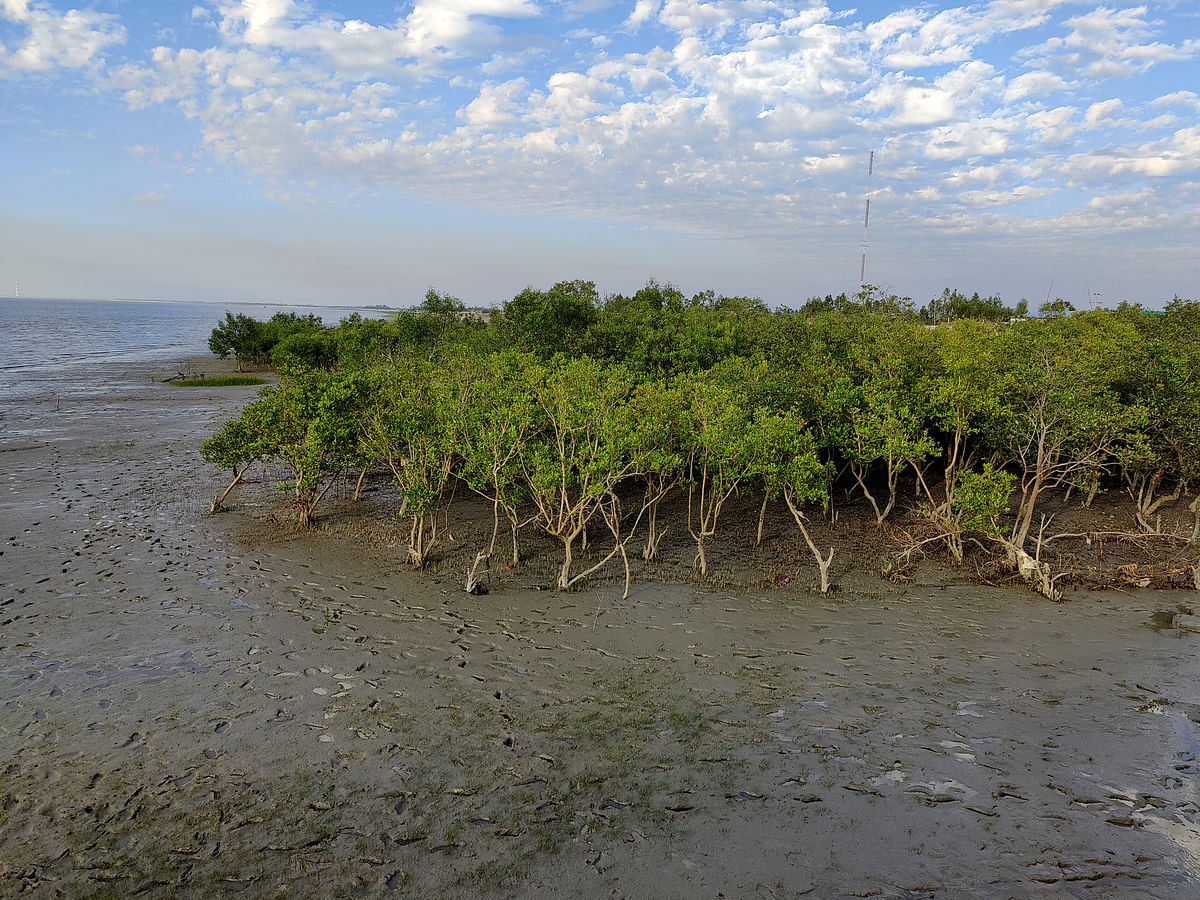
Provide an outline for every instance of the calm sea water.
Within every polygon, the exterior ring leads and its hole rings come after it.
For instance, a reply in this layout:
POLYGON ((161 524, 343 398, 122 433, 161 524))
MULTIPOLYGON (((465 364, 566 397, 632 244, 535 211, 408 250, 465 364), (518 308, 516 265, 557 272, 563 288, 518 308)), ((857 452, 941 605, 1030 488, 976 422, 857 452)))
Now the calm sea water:
POLYGON ((55 382, 55 389, 71 392, 71 386, 97 382, 95 377, 119 364, 173 360, 208 353, 207 339, 227 310, 265 320, 281 310, 316 315, 331 326, 356 311, 365 316, 383 316, 385 311, 327 307, 292 307, 250 304, 150 301, 95 301, 36 299, 0 299, 0 404, 46 392, 49 382, 55 382))

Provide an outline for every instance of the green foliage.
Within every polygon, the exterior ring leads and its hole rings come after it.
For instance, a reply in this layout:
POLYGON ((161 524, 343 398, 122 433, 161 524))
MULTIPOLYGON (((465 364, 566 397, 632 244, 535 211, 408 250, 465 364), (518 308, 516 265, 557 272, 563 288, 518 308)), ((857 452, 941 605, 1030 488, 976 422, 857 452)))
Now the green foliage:
POLYGON ((1127 395, 1146 410, 1146 446, 1141 458, 1144 467, 1162 467, 1177 478, 1190 479, 1200 477, 1200 376, 1200 302, 1182 300, 1176 296, 1167 306, 1163 316, 1140 313, 1131 320, 1138 334, 1127 347, 1128 366, 1131 373, 1124 382, 1127 395))
POLYGON ((203 459, 222 468, 236 469, 262 458, 272 456, 277 448, 278 411, 274 389, 268 388, 260 393, 260 398, 245 407, 237 418, 226 422, 219 431, 201 445, 200 452, 203 459))
MULTIPOLYGON (((812 300, 800 312, 772 312, 754 298, 684 293, 654 280, 632 295, 600 299, 592 282, 572 281, 521 292, 490 318, 468 313, 458 299, 430 288, 421 306, 381 321, 352 315, 330 330, 312 316, 281 315, 263 323, 228 313, 211 338, 213 350, 257 362, 268 352, 282 378, 202 447, 205 460, 235 471, 262 457, 284 462, 293 474, 287 486, 308 516, 339 469, 385 462, 413 528, 410 554, 421 565, 436 539, 436 519, 456 482, 493 502, 492 551, 502 521, 512 530, 514 564, 520 528, 533 521, 563 545, 559 586, 568 587, 587 575, 572 568, 572 551, 585 533, 612 533, 609 559, 644 525, 647 560, 657 552, 659 501, 686 486, 688 529, 696 541, 698 569, 726 502, 740 491, 785 498, 827 581, 830 557, 818 552, 800 508, 810 502, 832 503, 835 487, 862 492, 881 524, 893 508, 921 507, 955 557, 961 557, 965 532, 1009 530, 1008 544, 1020 548, 1045 492, 1076 485, 1093 494, 1110 475, 1121 474, 1147 515, 1155 492, 1173 500, 1200 471, 1200 305, 1176 298, 1161 315, 1133 306, 1025 321, 995 298, 947 291, 918 317, 909 301, 867 285, 856 294, 812 300), (901 472, 919 491, 911 504, 897 504, 901 472)), ((1071 312, 1065 300, 1051 312, 1071 312)))
POLYGON ((544 425, 539 439, 521 448, 522 468, 540 527, 563 544, 564 558, 557 586, 567 590, 583 576, 571 573, 573 544, 598 513, 615 540, 605 562, 621 549, 621 517, 616 488, 633 470, 632 440, 637 431, 631 427, 628 400, 634 382, 627 370, 586 357, 571 359, 559 356, 537 372, 530 386, 537 415, 544 425))
POLYGON ((850 295, 844 293, 810 298, 798 312, 805 317, 819 316, 824 313, 834 313, 840 315, 860 315, 866 313, 892 318, 912 316, 913 312, 913 305, 910 298, 887 293, 880 287, 864 283, 858 291, 850 295))
POLYGON ((512 563, 519 562, 520 504, 527 495, 520 453, 534 436, 538 425, 531 385, 538 379, 539 360, 531 355, 508 351, 484 356, 462 354, 448 360, 444 370, 450 383, 446 422, 460 460, 460 476, 469 488, 493 503, 493 532, 488 554, 494 551, 502 514, 510 526, 513 538, 512 563))
POLYGON ((247 366, 265 367, 271 359, 272 350, 283 340, 294 334, 319 332, 322 328, 320 319, 312 314, 302 316, 295 313, 279 312, 265 323, 245 314, 234 314, 227 311, 224 320, 215 327, 209 338, 210 351, 224 359, 233 354, 240 368, 247 366))
POLYGON ((995 326, 967 319, 939 328, 932 334, 916 388, 923 398, 930 423, 944 434, 951 445, 949 455, 952 462, 960 461, 964 455, 964 446, 970 436, 979 435, 986 441, 989 430, 995 426, 1002 413, 1002 398, 1009 386, 1000 364, 1000 350, 996 337, 998 332, 995 326))
POLYGON ((342 368, 364 368, 382 364, 391 356, 401 350, 401 340, 399 332, 394 323, 387 320, 363 317, 358 313, 354 313, 341 321, 334 333, 337 349, 338 366, 342 368))
POLYGON ((1022 547, 1033 518, 1034 507, 1043 492, 1065 483, 1086 484, 1111 470, 1121 456, 1142 445, 1142 430, 1146 423, 1145 410, 1140 404, 1127 402, 1120 387, 1139 375, 1130 365, 1138 337, 1133 323, 1108 311, 1025 322, 997 337, 1007 388, 1002 398, 1002 411, 988 437, 990 442, 1019 473, 1022 496, 1011 540, 1015 546, 1022 547))
POLYGON ((455 444, 450 425, 450 382, 439 367, 425 360, 410 357, 397 359, 372 375, 371 392, 374 399, 369 413, 363 420, 363 441, 368 455, 382 459, 389 467, 402 502, 402 513, 412 519, 408 556, 417 567, 423 566, 437 538, 435 515, 442 502, 449 483, 455 457, 455 444))
POLYGON ((234 314, 227 311, 224 320, 216 326, 210 336, 208 343, 211 352, 223 359, 233 355, 236 359, 240 368, 244 365, 264 359, 269 348, 265 346, 264 324, 250 316, 243 314, 234 314))
POLYGON ((932 300, 921 311, 921 318, 927 322, 947 322, 957 319, 967 318, 997 322, 1013 318, 1021 317, 1027 314, 1027 301, 1021 299, 1016 308, 1010 308, 1004 305, 1000 297, 995 295, 983 297, 977 292, 968 297, 960 291, 946 288, 940 296, 932 300))
POLYGON ((431 286, 426 293, 425 298, 420 307, 422 312, 435 316, 444 320, 453 320, 466 309, 462 301, 445 292, 440 292, 431 286))
POLYGON ((325 330, 305 329, 288 334, 272 347, 269 356, 273 367, 280 372, 309 368, 331 370, 338 365, 338 344, 336 334, 325 330))
POLYGON ((978 531, 988 535, 999 535, 999 520, 1006 508, 1015 483, 1015 476, 1008 472, 997 469, 989 462, 984 464, 980 471, 965 471, 960 474, 958 487, 955 496, 954 512, 958 514, 960 524, 964 531, 978 531))
POLYGON ((422 360, 400 360, 380 372, 374 388, 378 393, 378 403, 367 425, 368 442, 378 456, 384 459, 392 470, 406 513, 422 517, 434 509, 449 476, 450 440, 446 425, 446 406, 442 389, 445 385, 437 377, 437 371, 432 364, 422 360))
POLYGON ((691 421, 687 450, 688 528, 697 545, 696 567, 702 575, 707 573, 706 540, 715 535, 724 504, 743 486, 764 478, 774 447, 767 441, 755 422, 755 372, 762 372, 762 362, 757 367, 742 357, 732 357, 703 372, 681 376, 680 385, 687 398, 691 421))
POLYGON ((755 418, 753 432, 758 448, 759 474, 768 497, 786 496, 796 505, 824 499, 829 472, 826 464, 821 461, 815 440, 797 409, 778 412, 759 410, 755 418))
POLYGON ((593 282, 577 280, 557 283, 548 290, 542 291, 529 287, 505 304, 500 318, 510 343, 518 349, 533 352, 547 359, 558 353, 570 355, 583 348, 587 331, 596 319, 599 296, 593 282))
POLYGON ((1042 303, 1039 308, 1040 315, 1051 317, 1058 317, 1068 315, 1076 310, 1073 304, 1061 298, 1056 299, 1042 303))

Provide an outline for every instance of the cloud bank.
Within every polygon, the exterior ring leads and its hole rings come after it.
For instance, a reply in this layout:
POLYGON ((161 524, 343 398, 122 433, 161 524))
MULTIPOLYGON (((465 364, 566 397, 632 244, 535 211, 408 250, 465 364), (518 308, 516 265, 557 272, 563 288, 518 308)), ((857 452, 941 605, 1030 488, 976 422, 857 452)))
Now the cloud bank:
POLYGON ((1200 97, 1179 80, 1200 54, 1196 19, 1172 2, 1114 6, 1065 0, 1011 0, 904 7, 879 16, 821 0, 576 0, 418 0, 397 18, 391 5, 353 4, 355 16, 292 0, 224 0, 191 8, 185 38, 159 43, 131 39, 132 23, 98 12, 58 11, 48 3, 0 0, 0 16, 7 21, 0 70, 7 79, 42 77, 56 69, 88 70, 95 90, 120 97, 130 110, 167 107, 198 123, 206 156, 249 173, 276 199, 337 191, 393 191, 466 207, 639 223, 693 235, 745 238, 766 246, 819 237, 861 220, 868 153, 875 151, 873 216, 896 233, 1006 238, 1155 229, 1195 229, 1200 223, 1200 97))

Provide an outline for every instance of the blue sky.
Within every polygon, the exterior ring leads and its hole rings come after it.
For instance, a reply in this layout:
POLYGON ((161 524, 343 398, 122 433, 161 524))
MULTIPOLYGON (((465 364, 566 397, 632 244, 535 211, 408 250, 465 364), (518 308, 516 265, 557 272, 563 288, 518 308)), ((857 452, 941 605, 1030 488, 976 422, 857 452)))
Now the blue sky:
POLYGON ((866 280, 924 303, 948 286, 1037 304, 1058 295, 1080 307, 1126 300, 1159 307, 1174 294, 1200 300, 1200 4, 1189 0, 1148 0, 1139 4, 1033 0, 913 4, 832 0, 421 0, 399 4, 337 0, 254 0, 180 3, 110 0, 78 8, 40 0, 0 0, 0 295, 97 297, 411 305, 432 285, 480 306, 501 302, 524 288, 576 277, 594 280, 601 291, 629 293, 652 278, 695 291, 759 296, 772 305, 797 305, 809 296, 858 287, 865 196, 872 194, 866 280))

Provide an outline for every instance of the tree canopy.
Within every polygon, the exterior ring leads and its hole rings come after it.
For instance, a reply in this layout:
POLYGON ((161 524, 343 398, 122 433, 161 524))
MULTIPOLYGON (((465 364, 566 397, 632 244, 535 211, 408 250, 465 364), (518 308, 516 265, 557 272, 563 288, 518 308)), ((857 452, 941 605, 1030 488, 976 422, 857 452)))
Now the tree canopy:
POLYGON ((204 458, 235 473, 258 459, 278 459, 291 472, 285 486, 307 522, 336 472, 380 467, 390 472, 402 513, 411 521, 410 560, 422 566, 438 541, 437 517, 457 484, 492 502, 491 554, 503 521, 512 535, 512 564, 520 562, 520 530, 532 523, 561 546, 558 587, 568 589, 611 559, 625 559, 628 542, 641 533, 643 558, 652 560, 666 527, 659 514, 663 499, 675 495, 688 510, 681 528, 695 541, 695 570, 705 574, 723 508, 738 495, 784 500, 817 561, 825 591, 833 555, 818 550, 806 504, 832 517, 836 483, 861 496, 880 526, 902 505, 921 516, 953 557, 961 560, 971 537, 994 541, 1020 561, 1049 494, 1080 489, 1089 500, 1106 487, 1125 485, 1137 501, 1139 529, 1165 503, 1189 497, 1200 474, 1200 304, 1175 298, 1160 315, 1132 307, 1076 313, 1066 301, 1044 304, 1045 317, 1026 318, 1027 306, 948 289, 923 309, 868 285, 853 296, 814 298, 797 311, 772 311, 755 298, 683 293, 653 280, 631 296, 600 297, 593 282, 578 280, 524 290, 490 315, 474 314, 453 297, 431 288, 420 306, 381 320, 352 316, 329 328, 314 318, 281 314, 264 323, 229 313, 213 331, 212 350, 250 365, 274 361, 281 379, 203 445, 204 458), (588 534, 607 534, 599 562, 575 567, 588 534))

